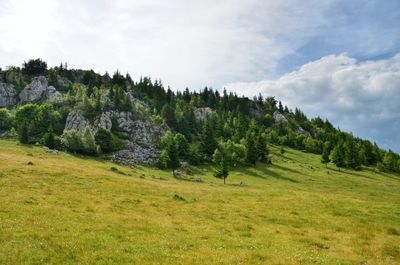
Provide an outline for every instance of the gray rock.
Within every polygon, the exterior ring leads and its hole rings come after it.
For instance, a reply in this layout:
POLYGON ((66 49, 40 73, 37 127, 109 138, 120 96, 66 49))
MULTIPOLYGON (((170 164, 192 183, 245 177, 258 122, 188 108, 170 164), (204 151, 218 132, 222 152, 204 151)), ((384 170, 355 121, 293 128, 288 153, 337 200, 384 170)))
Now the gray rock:
POLYGON ((275 122, 279 122, 288 123, 288 121, 284 115, 278 111, 275 111, 273 115, 273 120, 274 118, 275 122))
POLYGON ((64 77, 58 75, 57 78, 57 83, 58 85, 66 87, 67 86, 73 83, 68 79, 64 77))
POLYGON ((125 141, 126 149, 114 153, 112 159, 113 161, 125 164, 138 164, 155 165, 159 163, 160 152, 158 149, 161 141, 161 137, 165 134, 168 129, 166 126, 156 124, 150 121, 134 120, 132 114, 127 112, 123 112, 111 111, 103 113, 92 123, 85 118, 80 110, 75 110, 70 112, 67 118, 64 130, 75 130, 82 133, 88 126, 95 134, 100 127, 109 130, 113 129, 128 140, 125 141))
POLYGON ((7 107, 15 105, 17 102, 17 91, 15 90, 13 85, 11 84, 0 83, 0 107, 7 107))
POLYGON ((64 131, 71 130, 75 130, 82 133, 89 124, 88 120, 85 118, 80 110, 72 110, 67 117, 65 125, 64 131))
POLYGON ((195 119, 198 121, 202 121, 206 119, 211 117, 212 116, 212 112, 211 108, 207 107, 203 107, 205 108, 198 108, 194 111, 195 119))
POLYGON ((46 90, 48 85, 47 80, 45 77, 41 76, 34 78, 31 83, 24 88, 19 95, 20 101, 23 103, 28 103, 35 102, 41 100, 46 90))
POLYGON ((50 101, 56 98, 62 97, 62 94, 56 90, 57 89, 52 86, 49 86, 45 91, 45 96, 46 100, 50 101))
POLYGON ((32 82, 23 89, 19 95, 19 96, 21 103, 31 103, 41 101, 48 101, 53 99, 57 97, 62 97, 61 93, 56 90, 53 86, 48 87, 48 83, 46 78, 44 76, 41 76, 33 78, 32 82))

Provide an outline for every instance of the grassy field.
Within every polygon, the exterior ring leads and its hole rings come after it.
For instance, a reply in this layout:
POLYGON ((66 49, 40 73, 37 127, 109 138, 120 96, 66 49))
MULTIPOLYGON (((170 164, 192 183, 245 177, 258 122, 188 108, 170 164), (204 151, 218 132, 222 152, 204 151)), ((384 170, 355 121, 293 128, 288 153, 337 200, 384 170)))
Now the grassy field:
POLYGON ((371 169, 339 172, 332 164, 326 169, 320 162, 320 157, 288 149, 284 156, 274 155, 273 165, 236 170, 228 177, 226 185, 213 177, 210 169, 202 169, 190 177, 203 179, 204 183, 174 179, 170 172, 142 167, 130 168, 103 161, 61 153, 57 155, 45 153, 41 147, 24 146, 11 141, 0 140, 0 264, 365 264, 400 264, 400 176, 378 173, 371 169))

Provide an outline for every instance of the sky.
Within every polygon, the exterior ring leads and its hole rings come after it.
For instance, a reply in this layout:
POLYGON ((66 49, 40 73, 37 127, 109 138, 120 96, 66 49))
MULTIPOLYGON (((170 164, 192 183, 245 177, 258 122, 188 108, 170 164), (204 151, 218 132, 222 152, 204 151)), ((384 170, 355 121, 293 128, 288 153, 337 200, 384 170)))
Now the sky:
POLYGON ((400 45, 400 0, 394 0, 238 0, 151 0, 109 0, 0 0, 0 67, 19 65, 30 58, 43 58, 51 67, 65 61, 71 68, 92 69, 99 73, 119 71, 123 73, 129 72, 135 80, 144 75, 159 79, 175 90, 187 88, 198 90, 206 86, 221 90, 226 88, 239 94, 251 97, 260 93, 266 96, 274 96, 292 109, 298 107, 311 117, 318 116, 329 119, 333 124, 343 130, 376 142, 385 149, 392 149, 400 152, 400 45))

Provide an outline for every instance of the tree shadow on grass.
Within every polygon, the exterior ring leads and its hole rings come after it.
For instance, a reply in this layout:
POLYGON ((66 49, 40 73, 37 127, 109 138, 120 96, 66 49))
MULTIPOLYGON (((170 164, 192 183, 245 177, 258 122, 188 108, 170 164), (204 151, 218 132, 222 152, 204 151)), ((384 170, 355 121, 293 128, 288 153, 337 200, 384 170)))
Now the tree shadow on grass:
POLYGON ((290 172, 296 174, 305 175, 309 175, 304 173, 305 172, 301 172, 297 170, 282 166, 277 164, 273 164, 272 167, 274 167, 278 169, 290 172))
MULTIPOLYGON (((356 173, 358 171, 356 171, 349 169, 345 169, 341 168, 339 171, 339 169, 331 168, 332 167, 328 168, 330 170, 335 172, 340 173, 351 175, 357 177, 361 177, 369 179, 374 179, 368 176, 366 176, 362 174, 356 173)), ((359 170, 358 172, 360 172, 359 170)))
POLYGON ((245 174, 259 178, 266 179, 268 179, 268 177, 272 177, 277 179, 289 181, 293 183, 298 183, 300 182, 296 180, 282 175, 272 171, 268 168, 264 166, 265 167, 259 168, 257 169, 261 171, 262 171, 263 174, 260 174, 250 170, 247 168, 242 169, 242 172, 245 174))

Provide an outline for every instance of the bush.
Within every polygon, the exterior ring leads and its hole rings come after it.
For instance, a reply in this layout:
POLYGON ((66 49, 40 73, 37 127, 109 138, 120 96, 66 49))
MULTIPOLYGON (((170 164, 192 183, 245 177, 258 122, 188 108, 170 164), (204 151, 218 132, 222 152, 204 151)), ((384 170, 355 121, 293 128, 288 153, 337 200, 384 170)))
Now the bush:
POLYGON ((115 148, 115 147, 112 134, 110 131, 102 128, 101 128, 96 132, 95 136, 95 140, 96 144, 100 146, 101 151, 104 153, 108 153, 112 152, 115 148))
POLYGON ((68 151, 76 153, 83 153, 83 143, 82 138, 80 133, 75 130, 69 130, 65 132, 64 133, 61 139, 62 143, 68 151))
POLYGON ((0 109, 0 131, 7 131, 11 129, 12 127, 12 119, 10 113, 7 109, 0 109))
POLYGON ((52 149, 61 149, 61 139, 56 134, 51 131, 47 133, 46 133, 43 138, 43 144, 49 148, 52 149))
POLYGON ((83 137, 84 153, 90 155, 95 155, 99 153, 100 149, 100 147, 96 144, 94 136, 90 129, 87 127, 86 127, 82 137, 83 137))
POLYGON ((66 148, 67 150, 75 153, 79 153, 89 155, 95 155, 99 153, 100 149, 100 148, 96 143, 94 137, 92 133, 88 127, 86 127, 84 133, 82 134, 78 132, 75 130, 70 130, 65 132, 62 136, 62 143, 66 148))

